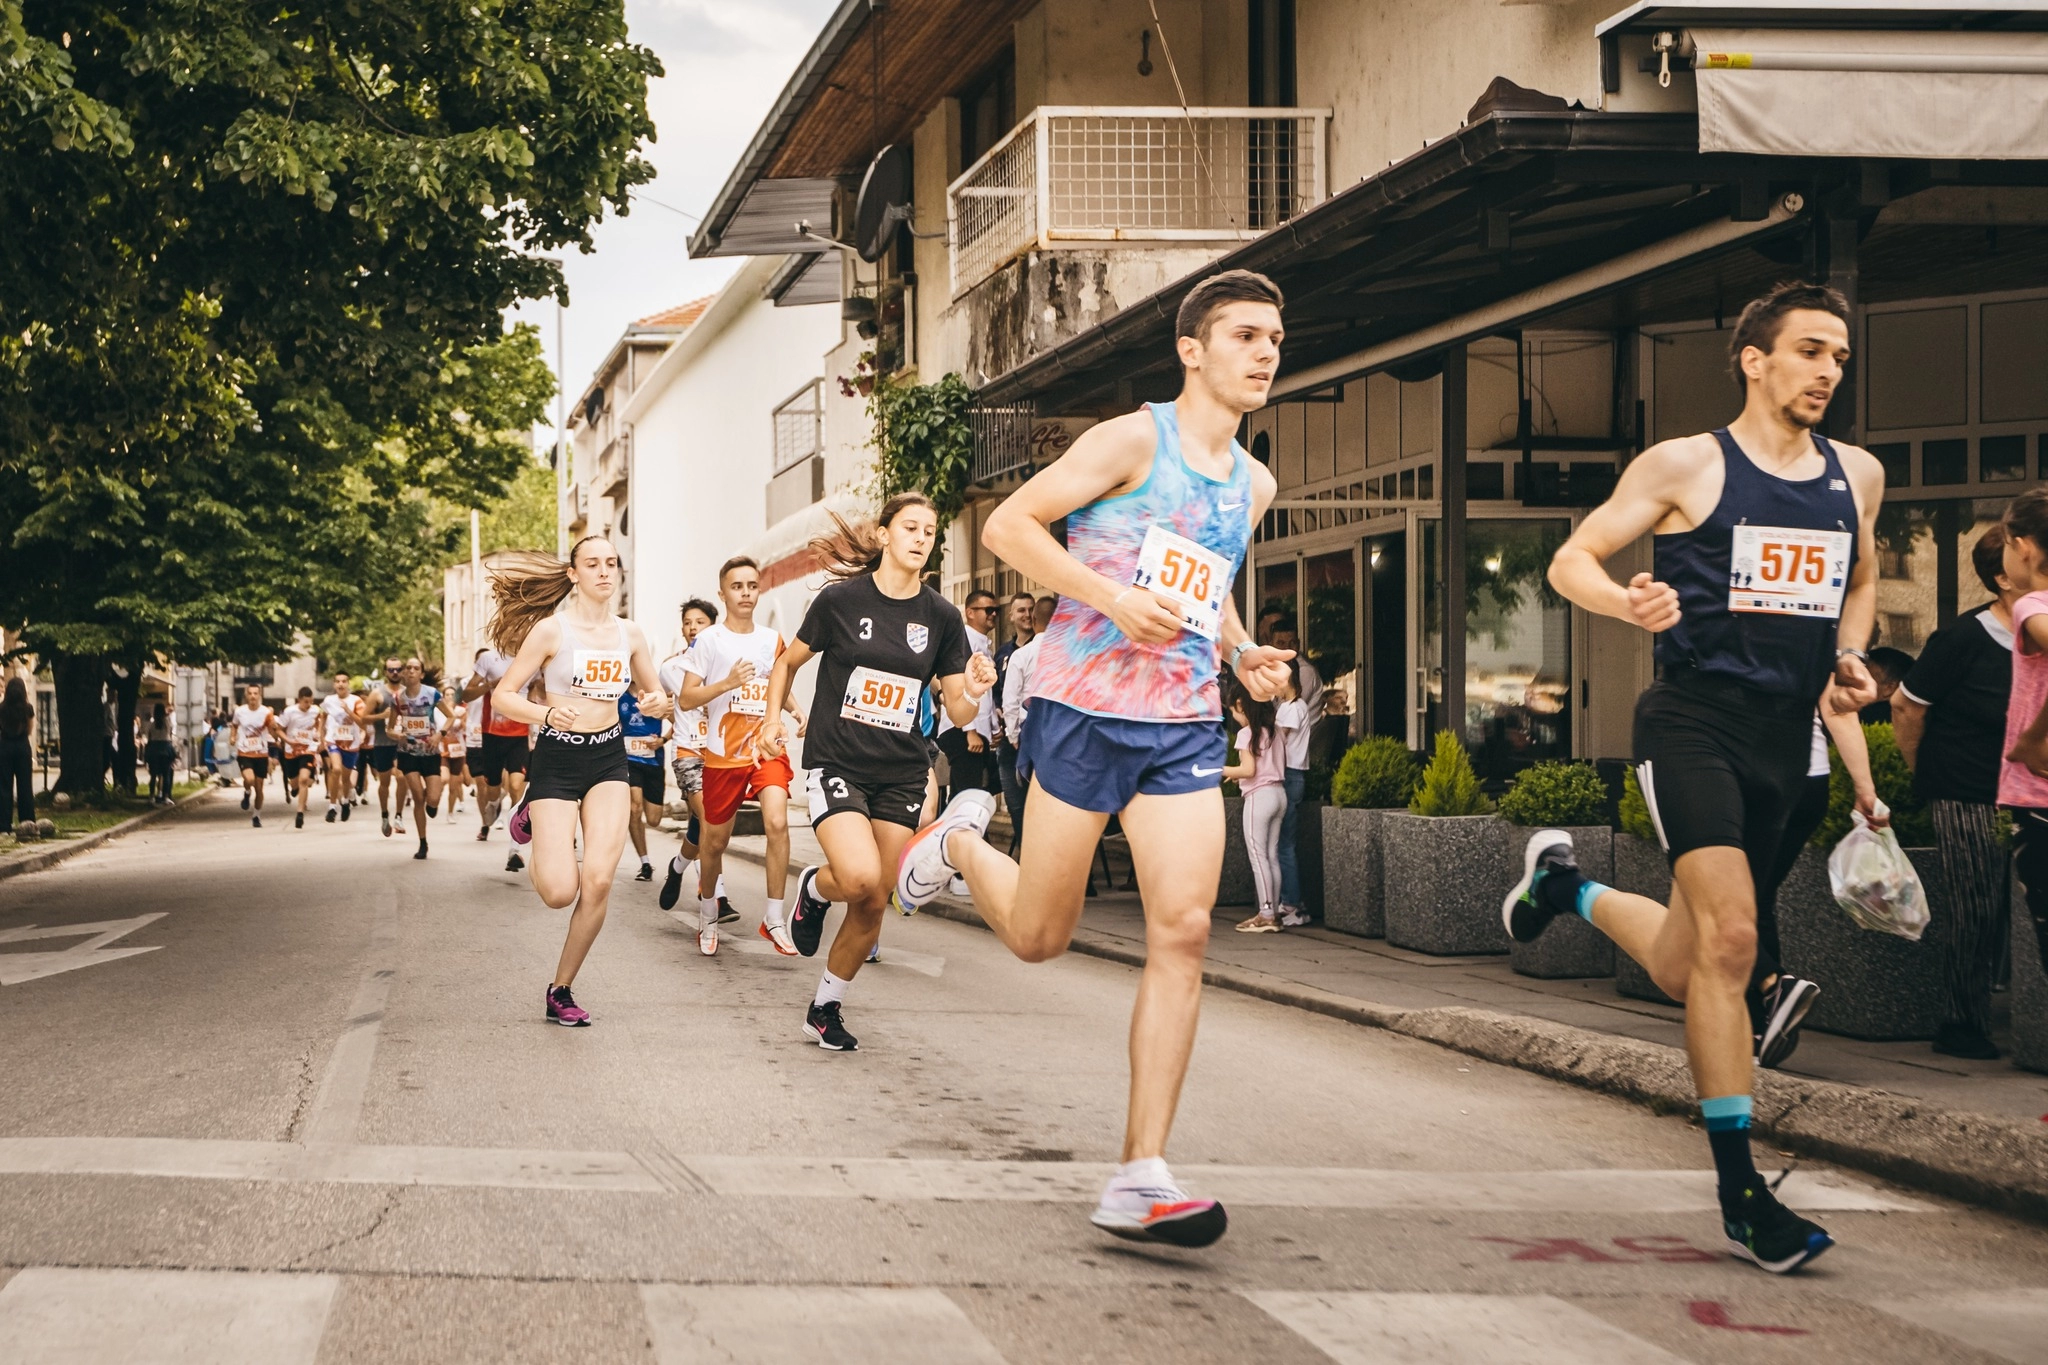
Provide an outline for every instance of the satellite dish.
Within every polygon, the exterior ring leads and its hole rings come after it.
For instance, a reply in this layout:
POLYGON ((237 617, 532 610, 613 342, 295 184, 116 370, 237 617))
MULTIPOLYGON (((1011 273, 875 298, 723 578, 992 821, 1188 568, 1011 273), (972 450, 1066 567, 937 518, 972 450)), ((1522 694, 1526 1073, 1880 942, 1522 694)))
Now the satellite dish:
POLYGON ((877 153, 864 176, 856 201, 854 242, 860 258, 871 263, 879 260, 890 247, 899 229, 912 213, 911 192, 912 158, 910 148, 902 144, 891 144, 877 153))

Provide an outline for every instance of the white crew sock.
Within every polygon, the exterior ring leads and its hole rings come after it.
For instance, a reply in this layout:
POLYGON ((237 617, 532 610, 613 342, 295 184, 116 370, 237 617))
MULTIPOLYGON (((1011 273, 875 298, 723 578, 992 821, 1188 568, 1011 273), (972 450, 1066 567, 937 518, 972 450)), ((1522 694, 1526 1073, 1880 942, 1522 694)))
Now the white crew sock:
POLYGON ((727 897, 728 893, 725 880, 721 871, 721 873, 717 879, 716 890, 715 894, 721 898, 727 897))
POLYGON ((715 925, 719 916, 719 907, 715 898, 699 897, 700 911, 700 927, 715 925))
POLYGON ((684 873, 686 866, 685 861, 679 852, 671 858, 669 871, 680 877, 684 873))
POLYGON ((1171 1174, 1162 1156, 1135 1159, 1118 1165, 1111 1184, 1130 1186, 1172 1186, 1174 1182, 1171 1174))
POLYGON ((764 903, 764 923, 771 926, 786 924, 784 905, 784 900, 780 898, 767 898, 764 903))
POLYGON ((823 973, 814 998, 814 1006, 843 1001, 850 981, 837 977, 828 970, 823 973))

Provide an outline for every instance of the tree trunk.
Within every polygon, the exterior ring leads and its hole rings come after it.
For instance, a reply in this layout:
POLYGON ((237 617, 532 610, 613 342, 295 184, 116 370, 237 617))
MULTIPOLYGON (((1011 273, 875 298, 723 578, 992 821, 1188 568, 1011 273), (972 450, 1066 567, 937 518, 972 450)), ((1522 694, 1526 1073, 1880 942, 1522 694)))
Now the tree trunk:
POLYGON ((143 668, 140 659, 130 659, 109 672, 115 706, 113 784, 129 796, 136 794, 138 755, 135 739, 136 722, 143 668))
POLYGON ((103 700, 105 667, 103 658, 54 653, 49 655, 57 710, 61 764, 56 790, 79 795, 98 793, 105 785, 106 753, 106 720, 103 700))

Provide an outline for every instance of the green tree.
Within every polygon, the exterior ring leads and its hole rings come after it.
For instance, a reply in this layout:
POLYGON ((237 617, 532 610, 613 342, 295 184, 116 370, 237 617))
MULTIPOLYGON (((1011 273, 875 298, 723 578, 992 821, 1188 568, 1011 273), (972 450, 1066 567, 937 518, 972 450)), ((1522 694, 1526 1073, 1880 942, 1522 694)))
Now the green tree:
POLYGON ((627 39, 620 0, 565 0, 535 7, 494 0, 358 0, 336 7, 245 6, 218 0, 48 0, 31 9, 0 3, 0 390, 0 615, 53 665, 68 756, 60 786, 79 791, 102 780, 100 688, 111 666, 128 673, 152 652, 188 659, 282 657, 299 629, 320 630, 362 592, 396 588, 432 530, 414 492, 467 506, 494 500, 518 471, 522 445, 503 434, 529 427, 552 391, 532 335, 502 332, 502 311, 518 299, 563 292, 558 268, 538 253, 588 245, 591 223, 652 173, 635 149, 650 134, 645 85, 659 63, 627 39))

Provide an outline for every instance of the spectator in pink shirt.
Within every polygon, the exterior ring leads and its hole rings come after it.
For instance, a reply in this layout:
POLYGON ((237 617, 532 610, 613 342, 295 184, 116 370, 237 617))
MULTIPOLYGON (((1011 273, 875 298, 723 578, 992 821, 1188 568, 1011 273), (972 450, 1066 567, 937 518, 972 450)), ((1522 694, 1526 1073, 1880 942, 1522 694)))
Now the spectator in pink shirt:
POLYGON ((2006 725, 2006 760, 2001 770, 1998 800, 2011 811, 2014 824, 2014 859, 2040 946, 2043 966, 2048 969, 2048 487, 2034 487, 2013 500, 2004 517, 2006 578, 2023 594, 2013 605, 2013 680, 2006 725))

